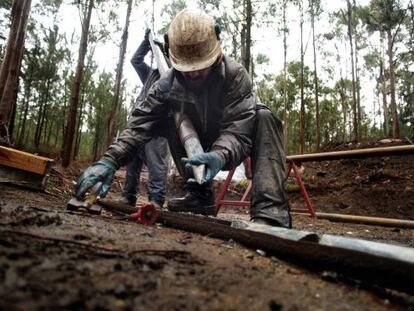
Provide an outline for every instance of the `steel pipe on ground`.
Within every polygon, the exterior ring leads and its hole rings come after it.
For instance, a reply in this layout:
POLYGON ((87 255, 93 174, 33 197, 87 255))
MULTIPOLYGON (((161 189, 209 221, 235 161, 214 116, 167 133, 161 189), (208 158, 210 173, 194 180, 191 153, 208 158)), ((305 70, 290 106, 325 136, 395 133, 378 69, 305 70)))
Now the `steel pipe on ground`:
MULTIPOLYGON (((410 220, 406 220, 390 218, 374 217, 341 214, 329 213, 316 212, 316 217, 319 219, 324 219, 332 221, 354 223, 360 223, 374 225, 394 227, 403 228, 409 228, 414 229, 414 221, 410 220)), ((305 214, 305 212, 294 212, 291 214, 305 214)))

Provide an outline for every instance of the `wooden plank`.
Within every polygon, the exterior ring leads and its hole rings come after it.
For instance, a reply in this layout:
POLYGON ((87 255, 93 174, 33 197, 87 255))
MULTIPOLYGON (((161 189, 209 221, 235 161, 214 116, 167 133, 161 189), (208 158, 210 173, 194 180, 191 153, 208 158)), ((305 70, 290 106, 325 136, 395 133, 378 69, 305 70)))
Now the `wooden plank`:
POLYGON ((0 164, 2 165, 11 167, 41 175, 46 175, 49 171, 54 160, 48 158, 35 155, 29 153, 14 149, 0 146, 0 164))
POLYGON ((44 190, 49 176, 48 174, 42 175, 10 167, 6 166, 0 165, 0 183, 10 184, 20 186, 27 188, 39 190, 44 190))
POLYGON ((306 162, 317 161, 334 160, 356 158, 372 157, 391 156, 395 156, 409 154, 414 154, 414 145, 404 145, 402 146, 386 147, 372 148, 343 151, 328 152, 322 153, 317 153, 287 156, 287 161, 293 161, 297 163, 306 162))

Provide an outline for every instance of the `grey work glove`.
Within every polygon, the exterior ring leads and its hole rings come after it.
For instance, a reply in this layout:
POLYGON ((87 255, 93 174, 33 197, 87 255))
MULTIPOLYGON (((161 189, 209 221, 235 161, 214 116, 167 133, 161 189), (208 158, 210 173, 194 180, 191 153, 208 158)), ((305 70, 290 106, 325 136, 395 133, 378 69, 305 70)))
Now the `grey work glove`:
POLYGON ((78 199, 83 200, 86 192, 99 182, 102 182, 102 186, 99 194, 98 195, 104 198, 108 192, 113 180, 113 177, 117 169, 115 163, 110 160, 105 158, 101 158, 101 159, 90 166, 83 172, 78 181, 75 187, 75 195, 78 199))

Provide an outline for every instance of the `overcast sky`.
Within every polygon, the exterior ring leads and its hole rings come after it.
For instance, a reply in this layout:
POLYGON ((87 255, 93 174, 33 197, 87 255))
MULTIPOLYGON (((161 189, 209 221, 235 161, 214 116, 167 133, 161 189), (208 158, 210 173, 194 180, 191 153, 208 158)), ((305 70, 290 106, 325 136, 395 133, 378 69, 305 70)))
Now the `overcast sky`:
MULTIPOLYGON (((254 42, 252 53, 254 57, 259 52, 267 55, 270 61, 268 66, 256 67, 256 71, 259 75, 265 73, 279 74, 283 68, 283 44, 282 37, 277 34, 275 28, 256 28, 261 23, 253 21, 252 38, 254 42)), ((129 32, 129 37, 124 68, 124 76, 127 80, 127 88, 130 93, 140 83, 138 77, 129 61, 144 36, 145 22, 149 22, 152 10, 152 0, 140 1, 139 6, 132 10, 129 32)), ((95 51, 95 58, 101 70, 114 71, 118 60, 119 46, 121 39, 121 32, 113 32, 110 40, 97 45, 95 51)), ((73 5, 73 1, 65 0, 59 12, 60 29, 67 33, 68 37, 75 31, 80 37, 80 19, 78 9, 73 5)), ((288 61, 300 60, 300 47, 299 14, 296 9, 291 9, 288 13, 288 19, 290 31, 288 39, 288 61)), ((346 1, 323 0, 324 12, 316 22, 316 30, 317 34, 330 31, 331 29, 328 19, 328 13, 335 11, 346 6, 346 1)), ((308 46, 305 57, 305 63, 313 69, 313 53, 311 43, 310 23, 304 22, 304 39, 308 46)), ((155 31, 159 30, 161 25, 162 8, 167 1, 155 1, 155 31)), ((372 102, 373 98, 372 84, 366 76, 362 82, 363 96, 368 100, 365 102, 372 102), (371 84, 365 88, 364 84, 371 84)), ((126 4, 119 7, 119 25, 123 28, 125 22, 126 4)), ((100 21, 95 11, 92 17, 92 24, 105 23, 103 13, 100 13, 100 21)), ((343 43, 340 50, 344 52, 344 60, 349 54, 343 43)), ((329 43, 324 43, 323 50, 330 50, 334 52, 333 46, 328 46, 329 43)), ((195 7, 195 0, 187 1, 188 7, 195 7)), ((358 0, 358 4, 367 5, 370 0, 358 0)), ((73 52, 77 54, 78 45, 72 47, 73 52)), ((324 66, 324 60, 320 56, 319 65, 324 66)), ((263 5, 265 1, 256 2, 256 6, 263 5)), ((351 67, 346 62, 343 69, 345 74, 345 67, 351 67)), ((43 0, 33 0, 33 5, 38 2, 43 0)), ((323 74, 321 70, 318 71, 323 74)))

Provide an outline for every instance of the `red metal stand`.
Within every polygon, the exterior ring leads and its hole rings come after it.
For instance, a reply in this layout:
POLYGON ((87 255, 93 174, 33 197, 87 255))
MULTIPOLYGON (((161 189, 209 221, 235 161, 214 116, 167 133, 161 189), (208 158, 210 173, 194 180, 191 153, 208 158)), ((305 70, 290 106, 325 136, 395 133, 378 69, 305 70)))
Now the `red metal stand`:
POLYGON ((293 170, 295 176, 295 180, 296 182, 299 186, 307 207, 306 209, 300 209, 292 208, 290 209, 292 212, 307 213, 311 214, 312 217, 316 218, 316 215, 312 204, 303 181, 299 170, 297 166, 294 161, 290 160, 289 162, 288 160, 288 168, 286 172, 286 177, 287 179, 289 175, 292 170, 293 170))
MULTIPOLYGON (((229 171, 229 172, 226 179, 220 188, 219 191, 217 195, 216 201, 217 213, 218 211, 222 205, 229 206, 229 205, 234 206, 245 206, 247 207, 251 205, 250 201, 246 200, 252 189, 252 180, 250 179, 247 187, 240 201, 230 200, 226 200, 224 199, 226 192, 234 174, 235 170, 234 168, 233 170, 229 171)), ((251 163, 250 158, 246 158, 244 162, 245 167, 247 167, 247 174, 251 176, 251 163)))
MULTIPOLYGON (((252 181, 253 180, 249 179, 249 183, 240 201, 230 200, 224 200, 225 195, 235 171, 233 168, 228 174, 226 179, 220 188, 218 192, 216 200, 217 212, 218 212, 221 206, 250 206, 251 202, 247 200, 248 195, 252 192, 252 181)), ((306 209, 289 209, 294 212, 305 213, 309 213, 312 217, 317 218, 312 204, 304 183, 301 177, 300 171, 294 161, 290 160, 288 162, 288 168, 286 172, 286 179, 289 175, 292 170, 293 170, 295 177, 295 181, 299 186, 307 207, 306 209)), ((248 173, 251 177, 251 163, 250 158, 247 158, 244 163, 247 168, 248 173)))

